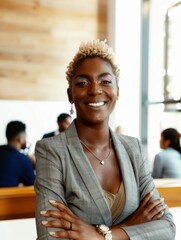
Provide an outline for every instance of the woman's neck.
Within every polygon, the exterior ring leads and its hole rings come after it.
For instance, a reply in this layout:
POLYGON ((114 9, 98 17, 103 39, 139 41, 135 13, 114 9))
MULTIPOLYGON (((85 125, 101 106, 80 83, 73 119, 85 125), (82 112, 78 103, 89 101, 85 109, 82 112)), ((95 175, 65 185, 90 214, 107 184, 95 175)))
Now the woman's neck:
POLYGON ((78 134, 79 137, 81 141, 85 142, 91 145, 102 145, 106 144, 109 140, 110 139, 110 135, 108 123, 109 122, 105 122, 97 124, 85 123, 76 119, 76 121, 75 121, 78 134))

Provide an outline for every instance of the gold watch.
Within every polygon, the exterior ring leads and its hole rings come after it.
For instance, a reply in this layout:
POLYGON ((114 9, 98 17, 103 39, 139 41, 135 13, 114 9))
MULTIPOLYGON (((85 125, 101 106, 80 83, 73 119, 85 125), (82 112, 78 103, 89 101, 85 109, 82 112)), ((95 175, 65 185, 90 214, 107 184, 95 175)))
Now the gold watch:
POLYGON ((99 234, 100 234, 105 237, 103 238, 106 240, 112 240, 112 233, 108 226, 104 225, 106 224, 100 224, 102 225, 97 225, 96 228, 99 234))

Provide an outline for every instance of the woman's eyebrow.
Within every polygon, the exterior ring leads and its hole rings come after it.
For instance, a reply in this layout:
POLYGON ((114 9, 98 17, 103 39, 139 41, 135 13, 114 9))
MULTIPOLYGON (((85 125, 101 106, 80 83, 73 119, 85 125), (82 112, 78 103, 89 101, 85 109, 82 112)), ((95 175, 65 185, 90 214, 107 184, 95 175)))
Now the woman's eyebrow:
POLYGON ((83 74, 79 74, 75 76, 75 79, 84 78, 90 77, 88 76, 90 75, 83 74))
POLYGON ((99 76, 99 77, 103 77, 109 75, 107 76, 113 77, 111 73, 107 72, 103 73, 102 72, 99 76))
MULTIPOLYGON (((75 79, 84 78, 89 78, 89 74, 79 74, 75 76, 75 79)), ((99 73, 98 78, 103 77, 109 75, 107 76, 113 77, 111 73, 107 72, 105 72, 100 74, 99 73)))

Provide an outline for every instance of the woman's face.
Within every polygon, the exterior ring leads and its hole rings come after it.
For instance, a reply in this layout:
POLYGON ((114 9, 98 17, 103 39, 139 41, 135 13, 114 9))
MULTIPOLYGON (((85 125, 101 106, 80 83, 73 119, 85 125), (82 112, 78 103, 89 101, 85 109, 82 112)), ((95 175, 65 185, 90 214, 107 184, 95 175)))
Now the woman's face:
POLYGON ((91 122, 98 123, 105 120, 108 120, 109 116, 113 110, 118 96, 118 87, 112 69, 111 65, 107 62, 97 57, 93 58, 88 58, 83 61, 78 67, 72 80, 72 87, 68 90, 69 100, 75 104, 77 114, 77 118, 87 122, 91 122))

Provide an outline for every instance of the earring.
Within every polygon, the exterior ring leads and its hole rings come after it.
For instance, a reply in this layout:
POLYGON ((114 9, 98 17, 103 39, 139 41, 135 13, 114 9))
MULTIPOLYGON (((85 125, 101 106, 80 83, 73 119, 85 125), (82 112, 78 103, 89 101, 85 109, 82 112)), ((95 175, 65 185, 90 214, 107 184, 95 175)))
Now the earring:
POLYGON ((73 115, 74 111, 73 107, 73 103, 71 103, 71 105, 70 114, 73 115))

